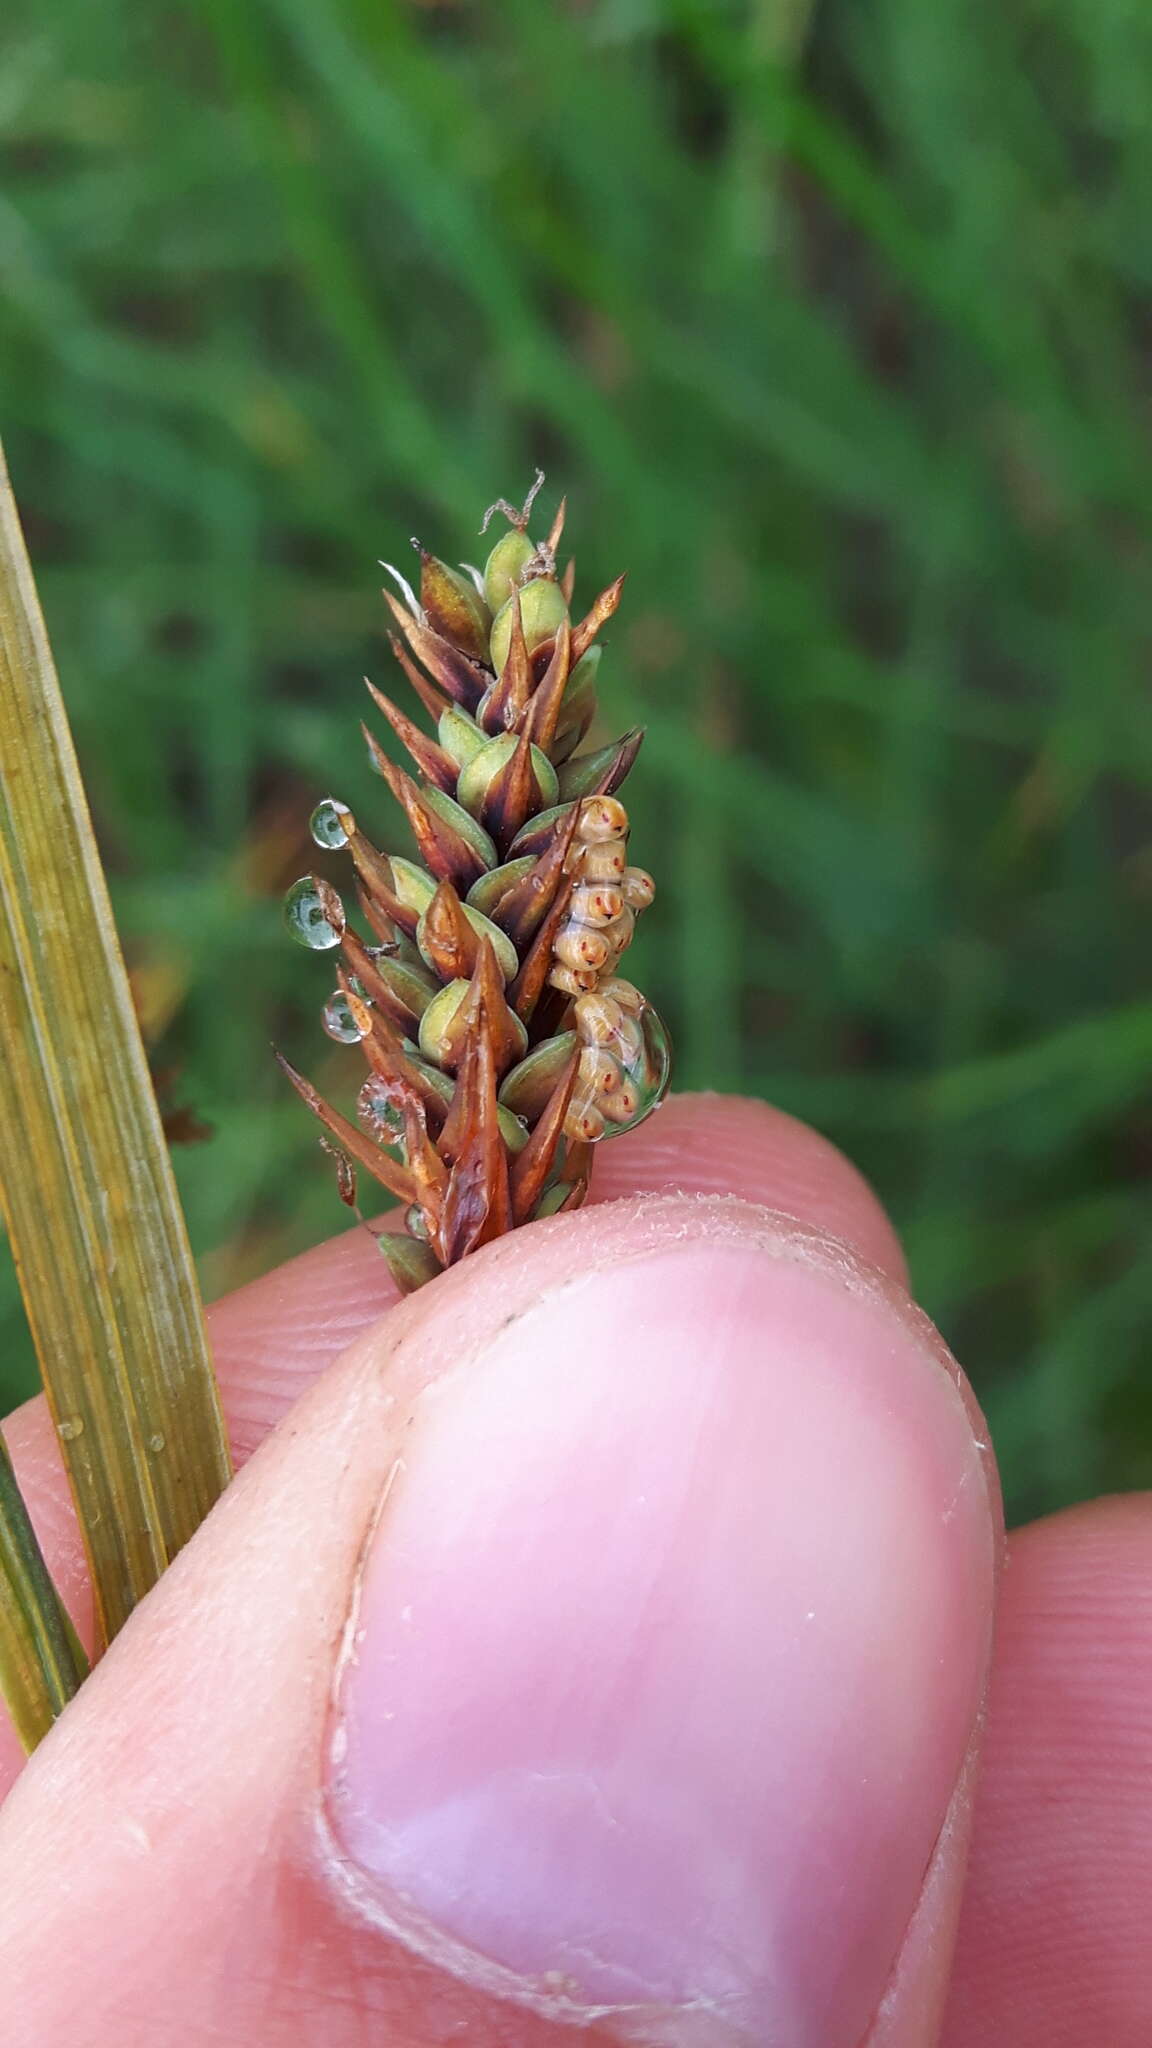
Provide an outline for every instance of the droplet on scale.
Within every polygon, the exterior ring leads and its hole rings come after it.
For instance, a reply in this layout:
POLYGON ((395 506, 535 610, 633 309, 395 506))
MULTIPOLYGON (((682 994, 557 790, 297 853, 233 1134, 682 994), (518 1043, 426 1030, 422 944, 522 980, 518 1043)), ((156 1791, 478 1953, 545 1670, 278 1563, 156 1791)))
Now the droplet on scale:
POLYGON ((336 850, 345 847, 356 828, 354 816, 348 808, 338 800, 329 798, 323 800, 314 810, 310 819, 310 829, 313 840, 319 847, 329 850, 336 850))
POLYGON ((297 942, 312 950, 330 950, 341 943, 345 927, 343 907, 338 894, 325 882, 316 876, 305 876, 296 882, 285 897, 283 911, 286 927, 297 942))
POLYGON ((569 1137, 590 1143, 634 1128, 646 1119, 664 1098, 669 1085, 671 1066, 670 1037, 656 1010, 628 983, 612 978, 597 992, 580 997, 575 1006, 576 1029, 584 1044, 578 1076, 565 1127, 569 1137))
POLYGON ((621 1060, 626 1086, 615 1101, 610 1097, 602 1103, 607 1121, 608 1134, 615 1135, 638 1126, 660 1105, 668 1091, 671 1075, 672 1053, 670 1036, 664 1022, 651 1004, 645 1002, 638 1019, 643 1048, 640 1058, 621 1060))
POLYGON ((361 1042, 365 1035, 355 1020, 348 999, 341 989, 332 994, 322 1012, 322 1026, 329 1037, 341 1044, 356 1044, 361 1042))
POLYGON ((361 1088, 358 1099, 358 1113, 365 1128, 373 1135, 387 1144, 393 1143, 403 1131, 404 1120, 395 1085, 378 1075, 370 1075, 361 1088))

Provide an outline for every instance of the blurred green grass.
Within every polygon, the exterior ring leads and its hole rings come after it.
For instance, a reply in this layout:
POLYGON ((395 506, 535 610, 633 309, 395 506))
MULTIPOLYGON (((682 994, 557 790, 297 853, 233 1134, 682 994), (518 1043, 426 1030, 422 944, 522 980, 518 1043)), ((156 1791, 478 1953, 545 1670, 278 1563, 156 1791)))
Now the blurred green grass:
MULTIPOLYGON (((124 935, 160 1035, 154 1056, 217 1135, 176 1158, 207 1289, 217 1292, 342 1225, 328 1169, 268 1058, 269 1039, 330 1078, 341 1061, 316 1028, 327 979, 281 932, 278 893, 306 864, 309 803, 332 790, 389 829, 356 736, 361 674, 386 675, 376 558, 403 560, 412 531, 452 558, 470 555, 482 506, 524 490, 538 461, 568 493, 583 590, 628 565, 629 591, 604 670, 606 709, 651 728, 635 791, 636 843, 662 884, 638 966, 676 1033, 679 1086, 750 1090, 817 1122, 869 1172, 904 1231, 919 1292, 969 1366, 993 1420, 1014 1513, 1031 1513, 1152 1472, 1148 1170, 1152 1158, 1148 661, 1152 509, 1146 364, 1152 313, 1152 17, 1121 0, 827 4, 795 0, 513 0, 421 6, 384 0, 221 0, 144 10, 125 0, 18 0, 5 19, 0 87, 0 412, 124 935)), ((31 1361, 10 1271, 0 1276, 4 1399, 31 1384, 31 1361)))

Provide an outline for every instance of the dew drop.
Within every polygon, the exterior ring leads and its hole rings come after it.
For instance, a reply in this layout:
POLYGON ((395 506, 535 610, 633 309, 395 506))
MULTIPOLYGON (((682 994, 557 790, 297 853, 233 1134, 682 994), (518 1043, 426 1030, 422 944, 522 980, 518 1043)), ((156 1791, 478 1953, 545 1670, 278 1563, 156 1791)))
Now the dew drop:
POLYGON ((163 1452, 166 1445, 166 1439, 163 1433, 155 1432, 148 1440, 148 1448, 155 1453, 163 1452))
POLYGON ((644 1002, 638 1019, 641 1050, 630 1057, 622 1057, 621 1063, 631 1093, 635 1098, 635 1110, 629 1115, 618 1119, 608 1116, 606 1134, 614 1136, 638 1126, 660 1105, 668 1091, 671 1075, 672 1053, 670 1036, 660 1016, 649 1003, 644 1002))
POLYGON ((331 850, 345 848, 356 829, 355 818, 348 808, 338 800, 329 798, 323 800, 312 813, 310 820, 310 830, 313 840, 319 847, 331 850))
POLYGON ((599 1013, 591 1013, 584 1021, 593 1032, 593 1041, 581 1062, 590 1061, 590 1096, 578 1104, 588 1126, 578 1133, 589 1143, 636 1128, 658 1107, 667 1092, 671 1071, 671 1045, 667 1030, 658 1014, 630 984, 611 980, 603 988, 599 1013))
POLYGON ((341 1044, 358 1044, 365 1035, 357 1025, 346 996, 341 990, 336 990, 322 1010, 322 1026, 329 1037, 341 1044))
POLYGON ((387 1144, 392 1144, 404 1129, 403 1114, 393 1086, 380 1076, 372 1075, 364 1084, 358 1097, 358 1113, 366 1129, 387 1144))
POLYGON ((340 944, 345 926, 343 907, 337 893, 322 879, 306 875, 296 882, 285 897, 283 909, 284 921, 289 932, 299 943, 312 950, 329 950, 340 944))
POLYGON ((72 1441, 78 1438, 83 1434, 85 1426, 83 1418, 79 1416, 75 1416, 62 1419, 58 1425, 58 1436, 67 1441, 72 1441))

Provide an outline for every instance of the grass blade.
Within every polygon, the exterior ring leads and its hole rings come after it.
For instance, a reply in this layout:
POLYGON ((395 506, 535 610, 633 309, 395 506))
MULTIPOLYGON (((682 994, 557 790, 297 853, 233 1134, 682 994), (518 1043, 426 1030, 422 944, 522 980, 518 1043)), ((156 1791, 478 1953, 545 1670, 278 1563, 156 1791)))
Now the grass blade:
POLYGON ((21 1741, 30 1754, 78 1688, 88 1668, 85 1655, 48 1572, 13 1471, 6 1444, 0 1436, 0 1686, 21 1741))
POLYGON ((195 1275, 48 642, 5 468, 0 457, 0 1083, 0 1189, 27 1312, 88 1549, 102 1637, 110 1638, 200 1522, 227 1481, 229 1463, 195 1275))

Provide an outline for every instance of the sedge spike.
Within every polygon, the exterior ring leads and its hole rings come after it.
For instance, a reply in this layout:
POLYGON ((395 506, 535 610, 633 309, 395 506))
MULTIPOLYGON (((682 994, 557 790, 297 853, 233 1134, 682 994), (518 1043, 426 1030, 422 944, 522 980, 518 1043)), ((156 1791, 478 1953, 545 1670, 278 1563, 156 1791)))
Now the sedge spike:
POLYGON ((346 849, 366 932, 353 931, 338 891, 311 874, 295 885, 285 907, 289 930, 306 947, 337 952, 337 987, 323 1011, 326 1033, 360 1052, 368 1067, 353 1125, 282 1060, 288 1078, 325 1129, 324 1147, 337 1152, 342 1200, 354 1203, 357 1166, 406 1203, 406 1233, 381 1232, 377 1240, 405 1293, 511 1228, 578 1205, 586 1197, 594 1145, 639 1123, 663 1100, 671 1073, 668 1035, 655 1010, 619 969, 638 917, 653 899, 653 879, 628 859, 629 816, 618 792, 638 753, 642 734, 579 752, 594 715, 600 630, 621 602, 622 576, 573 619, 571 569, 556 568, 564 504, 540 544, 526 530, 540 478, 521 511, 497 501, 509 529, 493 543, 483 569, 464 575, 421 548, 420 597, 398 576, 403 603, 388 592, 391 646, 432 734, 370 684, 371 694, 409 756, 410 770, 397 767, 368 733, 370 755, 407 822, 417 857, 380 852, 345 805, 326 798, 313 814, 312 837, 325 849, 346 849))

